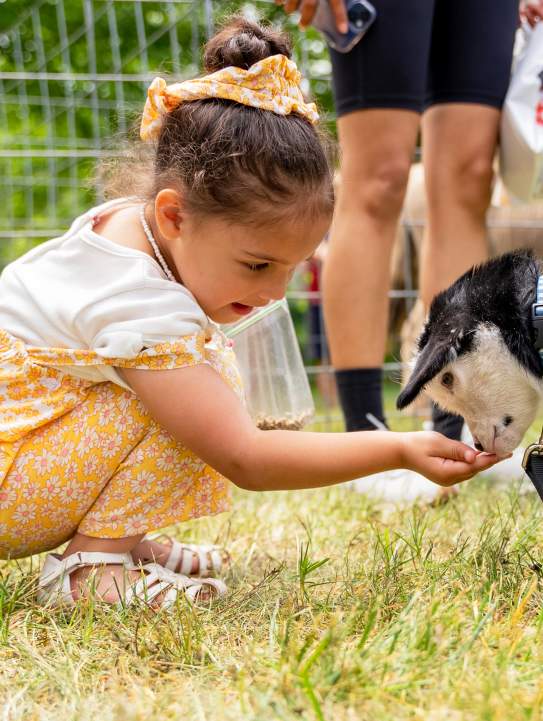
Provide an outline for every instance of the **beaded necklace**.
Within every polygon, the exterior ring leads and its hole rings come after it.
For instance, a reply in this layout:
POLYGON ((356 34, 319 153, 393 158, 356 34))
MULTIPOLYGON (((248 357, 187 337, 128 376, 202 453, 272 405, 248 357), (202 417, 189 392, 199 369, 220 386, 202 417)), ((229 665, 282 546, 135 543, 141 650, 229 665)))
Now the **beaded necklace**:
POLYGON ((143 205, 140 210, 140 218, 143 229, 158 261, 161 267, 169 280, 173 282, 177 282, 174 276, 164 258, 145 218, 145 208, 143 205))

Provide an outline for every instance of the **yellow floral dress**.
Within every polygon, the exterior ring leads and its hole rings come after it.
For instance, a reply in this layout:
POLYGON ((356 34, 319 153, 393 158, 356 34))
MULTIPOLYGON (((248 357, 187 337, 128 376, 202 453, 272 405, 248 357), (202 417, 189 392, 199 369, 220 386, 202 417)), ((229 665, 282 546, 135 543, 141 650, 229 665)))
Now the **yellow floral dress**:
POLYGON ((222 333, 216 328, 207 336, 202 332, 148 348, 133 358, 105 358, 90 350, 32 347, 0 329, 0 558, 21 557, 52 549, 72 537, 76 531, 95 537, 116 538, 139 534, 192 518, 221 512, 229 508, 229 482, 174 439, 153 420, 135 394, 114 383, 88 381, 70 374, 70 367, 105 365, 145 369, 173 369, 204 363, 211 365, 241 397, 241 383, 232 348, 222 333))

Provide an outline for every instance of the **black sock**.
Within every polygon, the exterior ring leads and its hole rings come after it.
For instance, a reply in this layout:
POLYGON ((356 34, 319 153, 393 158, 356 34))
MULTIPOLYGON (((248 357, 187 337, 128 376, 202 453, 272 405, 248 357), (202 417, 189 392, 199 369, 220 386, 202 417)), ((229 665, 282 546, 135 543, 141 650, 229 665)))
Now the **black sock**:
POLYGON ((441 433, 447 437, 454 440, 460 440, 464 421, 462 417, 442 410, 438 405, 432 403, 432 418, 434 430, 441 433))
POLYGON ((358 368, 356 369, 339 370, 335 372, 336 382, 347 431, 368 430, 375 430, 376 426, 366 417, 369 413, 382 423, 385 423, 382 399, 382 368, 358 368))

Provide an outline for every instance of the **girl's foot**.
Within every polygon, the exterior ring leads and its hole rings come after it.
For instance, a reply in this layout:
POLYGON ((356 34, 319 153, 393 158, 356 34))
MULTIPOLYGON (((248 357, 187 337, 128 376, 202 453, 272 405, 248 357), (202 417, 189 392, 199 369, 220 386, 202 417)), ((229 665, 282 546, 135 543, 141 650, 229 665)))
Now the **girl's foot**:
POLYGON ((146 603, 153 608, 167 607, 173 605, 181 593, 191 602, 207 602, 226 593, 225 583, 216 579, 197 579, 173 573, 155 563, 136 566, 133 562, 130 554, 87 552, 78 552, 62 558, 57 554, 48 554, 39 581, 38 600, 42 605, 53 606, 73 606, 75 601, 93 596, 109 604, 128 605, 137 601, 146 603))
POLYGON ((135 563, 143 563, 154 562, 176 573, 191 576, 196 575, 203 578, 219 574, 224 565, 229 561, 229 556, 224 550, 212 545, 183 544, 163 534, 147 536, 132 550, 132 557, 135 563))

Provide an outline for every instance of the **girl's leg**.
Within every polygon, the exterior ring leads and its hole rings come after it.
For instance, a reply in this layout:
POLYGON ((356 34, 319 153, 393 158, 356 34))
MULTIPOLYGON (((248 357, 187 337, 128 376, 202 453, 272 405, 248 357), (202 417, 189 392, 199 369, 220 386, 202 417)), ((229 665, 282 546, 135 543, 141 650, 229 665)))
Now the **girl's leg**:
POLYGON ((127 538, 136 546, 144 533, 190 518, 219 512, 228 508, 228 486, 224 478, 179 444, 152 421, 143 406, 134 395, 110 384, 100 384, 91 390, 86 401, 68 414, 31 434, 22 446, 0 490, 0 551, 3 557, 20 557, 53 549, 71 538, 80 543, 77 533, 95 540, 97 546, 127 538))
POLYGON ((151 421, 145 409, 133 394, 109 383, 94 386, 89 392, 86 400, 69 413, 36 430, 25 438, 0 489, 0 557, 22 557, 54 549, 74 536, 80 522, 122 462, 144 436, 151 421))
MULTIPOLYGON (((123 599, 126 583, 132 584, 137 582, 142 575, 137 571, 128 571, 120 565, 109 565, 105 567, 100 567, 96 569, 90 566, 77 569, 70 576, 71 589, 74 600, 88 595, 90 589, 87 580, 90 574, 95 574, 93 588, 98 597, 109 603, 117 603, 123 599)), ((130 553, 136 547, 143 537, 143 534, 117 539, 102 539, 85 536, 77 532, 69 543, 62 555, 63 559, 74 553, 83 552, 130 553)))
POLYGON ((229 482, 215 470, 208 466, 189 450, 180 444, 166 431, 151 420, 143 437, 120 464, 90 508, 86 512, 77 529, 81 534, 99 539, 115 539, 141 535, 176 523, 205 515, 213 515, 229 508, 229 482))
MULTIPOLYGON (((135 562, 140 562, 144 563, 153 561, 165 566, 171 554, 171 544, 167 542, 160 542, 142 537, 142 540, 131 550, 132 556, 135 562)), ((200 567, 199 559, 197 553, 191 553, 192 558, 190 570, 190 575, 197 575, 200 567)), ((174 571, 180 572, 181 568, 181 558, 174 571)))
MULTIPOLYGON (((141 542, 145 533, 194 517, 226 510, 228 503, 228 490, 225 479, 173 439, 167 432, 151 421, 145 435, 120 465, 80 523, 78 531, 65 551, 64 556, 77 551, 103 551, 120 553, 131 552, 135 561, 165 563, 169 554, 168 547, 153 541, 141 542)), ((121 566, 111 566, 97 577, 97 593, 106 600, 113 602, 118 600, 120 589, 127 573, 121 566)), ((76 583, 82 588, 82 593, 89 593, 85 581, 91 571, 86 567, 72 574, 72 588, 77 598, 76 583)), ((195 556, 192 563, 192 573, 198 573, 198 560, 195 556)), ((138 573, 128 574, 128 581, 137 581, 138 573)), ((201 598, 210 594, 209 588, 201 598)))
MULTIPOLYGON (((146 568, 130 570, 121 565, 108 564, 97 566, 87 566, 73 570, 70 574, 70 581, 71 593, 74 600, 94 595, 108 603, 117 603, 125 600, 128 588, 140 582, 142 578, 142 573, 146 574, 146 568), (89 583, 89 577, 92 577, 92 583, 89 583)), ((66 558, 80 552, 124 554, 131 553, 143 538, 141 534, 124 538, 108 539, 95 538, 76 533, 63 553, 62 558, 66 558)), ((215 586, 205 585, 200 588, 197 597, 200 601, 211 600, 214 596, 220 595, 221 590, 215 586)), ((159 593, 153 600, 152 605, 160 607, 164 599, 164 593, 159 593)))

